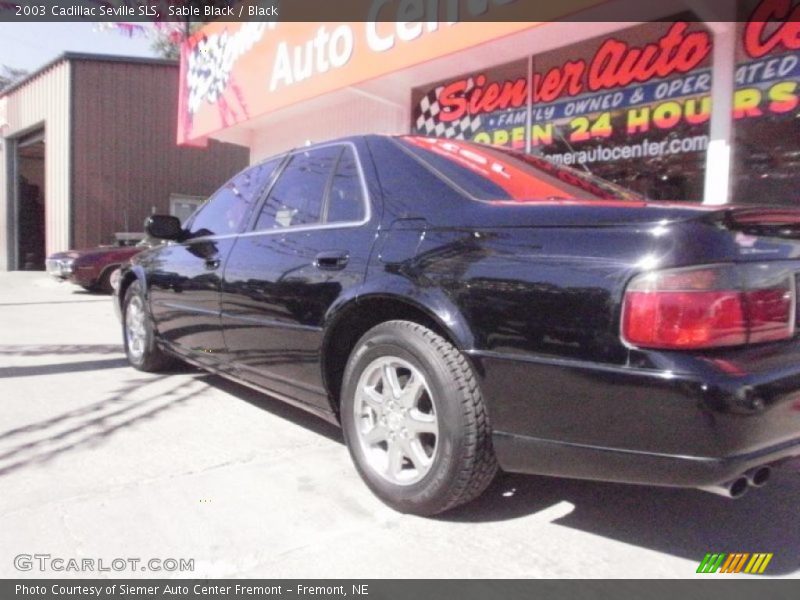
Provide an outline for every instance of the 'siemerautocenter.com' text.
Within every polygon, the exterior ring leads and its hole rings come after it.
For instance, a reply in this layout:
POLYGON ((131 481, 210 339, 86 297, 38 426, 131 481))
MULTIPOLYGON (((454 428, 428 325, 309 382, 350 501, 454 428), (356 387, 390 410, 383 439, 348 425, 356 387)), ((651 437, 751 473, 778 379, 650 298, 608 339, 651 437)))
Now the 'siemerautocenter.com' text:
POLYGON ((625 144, 612 147, 608 147, 599 145, 589 149, 575 150, 569 152, 545 155, 546 158, 557 164, 571 165, 605 161, 665 156, 665 155, 705 151, 708 146, 709 139, 707 135, 695 136, 654 141, 645 140, 635 144, 625 144))
POLYGON ((49 554, 19 554, 14 557, 14 567, 20 571, 87 572, 107 572, 138 571, 167 572, 194 572, 194 559, 156 558, 145 559, 132 557, 102 558, 75 558, 55 557, 49 554))

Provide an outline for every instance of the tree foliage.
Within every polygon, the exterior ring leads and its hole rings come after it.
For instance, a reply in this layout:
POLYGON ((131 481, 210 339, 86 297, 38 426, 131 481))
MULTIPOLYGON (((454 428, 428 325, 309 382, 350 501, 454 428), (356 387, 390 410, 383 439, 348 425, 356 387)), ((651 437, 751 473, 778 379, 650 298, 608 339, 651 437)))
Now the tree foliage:
POLYGON ((7 65, 0 65, 0 92, 1 92, 26 76, 28 73, 26 70, 14 68, 7 65))
POLYGON ((198 22, 193 22, 189 23, 183 23, 181 29, 155 29, 152 38, 151 49, 159 56, 166 59, 177 60, 180 58, 180 51, 181 43, 190 35, 203 26, 204 23, 198 22))

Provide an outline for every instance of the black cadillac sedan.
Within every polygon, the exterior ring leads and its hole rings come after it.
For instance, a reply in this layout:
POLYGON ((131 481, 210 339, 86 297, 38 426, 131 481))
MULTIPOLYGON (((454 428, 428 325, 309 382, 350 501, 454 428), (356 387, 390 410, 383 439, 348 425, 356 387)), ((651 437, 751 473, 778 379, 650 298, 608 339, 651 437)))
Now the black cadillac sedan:
POLYGON ((644 484, 699 488, 734 498, 767 482, 772 468, 800 454, 800 342, 797 335, 797 275, 800 271, 800 211, 650 202, 592 175, 508 150, 463 142, 414 137, 364 136, 294 150, 243 170, 214 195, 182 226, 174 217, 151 216, 147 232, 171 243, 134 256, 119 280, 116 302, 122 318, 125 349, 131 365, 144 371, 164 370, 175 357, 258 389, 340 424, 354 462, 365 483, 386 503, 401 511, 430 516, 478 497, 500 468, 510 471, 644 484))

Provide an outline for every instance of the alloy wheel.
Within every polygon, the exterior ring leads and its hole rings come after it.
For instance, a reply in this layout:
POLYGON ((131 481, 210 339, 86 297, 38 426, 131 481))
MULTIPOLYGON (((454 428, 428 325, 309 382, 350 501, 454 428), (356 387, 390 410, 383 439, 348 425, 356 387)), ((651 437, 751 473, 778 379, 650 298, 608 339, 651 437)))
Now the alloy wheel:
POLYGON ((142 300, 139 296, 133 296, 130 300, 127 306, 125 320, 126 333, 128 348, 130 355, 136 359, 141 358, 144 354, 146 342, 146 328, 144 308, 142 300))
POLYGON ((353 405, 358 442, 369 466, 384 479, 396 485, 411 485, 423 479, 434 463, 438 446, 439 428, 434 399, 423 374, 406 360, 392 356, 383 356, 370 363, 359 378, 353 405))

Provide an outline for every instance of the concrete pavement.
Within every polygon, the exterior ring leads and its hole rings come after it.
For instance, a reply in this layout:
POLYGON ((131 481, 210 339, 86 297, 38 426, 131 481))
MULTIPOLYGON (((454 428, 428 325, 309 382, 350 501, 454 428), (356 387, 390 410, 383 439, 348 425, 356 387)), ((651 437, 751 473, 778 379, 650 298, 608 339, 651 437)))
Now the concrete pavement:
POLYGON ((0 273, 0 577, 350 577, 354 578, 523 577, 692 577, 705 552, 773 552, 767 575, 796 577, 800 571, 800 474, 777 472, 771 484, 734 502, 701 492, 504 475, 477 502, 432 520, 398 514, 382 505, 358 479, 337 428, 252 390, 188 368, 168 375, 146 375, 126 366, 110 299, 47 279, 43 273, 0 273), (30 571, 17 571, 14 560, 19 555, 48 554, 53 558, 102 560, 107 567, 116 559, 194 559, 194 571, 142 571, 140 566, 100 572, 39 571, 35 560, 30 571))

